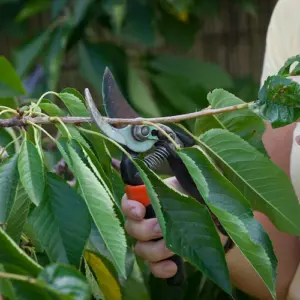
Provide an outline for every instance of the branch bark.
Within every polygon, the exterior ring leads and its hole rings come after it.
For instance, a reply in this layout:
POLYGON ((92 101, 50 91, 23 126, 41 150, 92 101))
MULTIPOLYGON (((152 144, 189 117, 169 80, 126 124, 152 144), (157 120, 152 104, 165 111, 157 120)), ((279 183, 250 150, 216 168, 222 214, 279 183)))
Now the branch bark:
MULTIPOLYGON (((215 109, 205 109, 201 111, 185 114, 172 116, 152 118, 138 118, 132 119, 116 118, 112 118, 102 117, 106 122, 112 125, 119 125, 134 124, 139 125, 146 121, 154 123, 177 123, 184 120, 192 119, 204 116, 215 115, 228 112, 249 108, 250 102, 242 104, 215 109)), ((66 117, 22 117, 16 117, 9 119, 0 119, 0 128, 9 127, 22 127, 28 125, 27 120, 36 124, 51 124, 58 122, 55 118, 59 118, 63 122, 66 124, 73 124, 90 123, 94 123, 90 117, 75 117, 70 116, 66 117)))

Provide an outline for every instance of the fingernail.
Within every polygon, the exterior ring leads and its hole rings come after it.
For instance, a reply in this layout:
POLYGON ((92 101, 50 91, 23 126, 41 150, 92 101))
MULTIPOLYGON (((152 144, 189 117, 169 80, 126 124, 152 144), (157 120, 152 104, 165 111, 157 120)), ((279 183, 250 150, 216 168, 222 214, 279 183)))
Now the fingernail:
POLYGON ((141 213, 142 213, 140 209, 137 207, 133 206, 132 208, 131 206, 131 211, 132 215, 136 218, 141 218, 141 213))
POLYGON ((156 224, 153 229, 154 232, 157 233, 161 233, 161 229, 159 223, 156 223, 156 224))

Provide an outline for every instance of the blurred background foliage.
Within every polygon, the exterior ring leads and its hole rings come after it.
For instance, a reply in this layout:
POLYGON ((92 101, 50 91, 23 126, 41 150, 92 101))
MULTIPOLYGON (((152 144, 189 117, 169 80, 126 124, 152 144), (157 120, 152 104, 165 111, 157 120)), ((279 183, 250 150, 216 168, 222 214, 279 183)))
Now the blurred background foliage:
MULTIPOLYGON (((46 91, 51 90, 59 91, 67 86, 71 86, 81 91, 86 87, 92 88, 101 100, 101 82, 104 69, 106 65, 113 71, 125 97, 139 113, 145 117, 179 114, 199 110, 207 106, 206 93, 215 88, 225 88, 247 101, 256 99, 264 46, 263 42, 269 16, 275 1, 271 1, 243 0, 131 0, 124 1, 105 0, 0 0, 0 27, 2 44, 9 39, 9 46, 1 45, 2 51, 13 64, 25 85, 27 99, 37 98, 46 91), (205 51, 216 53, 221 59, 205 59, 205 51), (261 45, 253 55, 251 43, 257 44, 262 37, 261 45), (239 32, 248 35, 248 41, 237 35, 239 32), (236 62, 235 71, 230 66, 236 62), (233 47, 240 47, 238 52, 233 47), (66 79, 65 73, 70 71, 66 79), (219 60, 222 65, 215 63, 219 60), (221 30, 226 27, 227 32, 221 30)), ((20 96, 20 91, 16 91, 8 96, 20 96)))
MULTIPOLYGON (((191 112, 205 108, 208 104, 206 96, 209 91, 215 88, 223 88, 237 95, 245 101, 256 100, 263 59, 265 38, 268 22, 276 0, 126 0, 0 0, 0 54, 6 56, 22 79, 25 88, 11 84, 15 80, 6 77, 4 72, 0 72, 0 105, 15 107, 37 99, 45 92, 49 90, 59 91, 69 86, 81 91, 88 86, 101 104, 101 83, 104 69, 107 65, 112 71, 125 97, 140 114, 145 117, 171 115, 191 112)), ((188 282, 188 293, 185 299, 230 299, 198 272, 193 271, 188 282)), ((157 287, 163 283, 152 277, 150 284, 153 299, 175 299, 180 296, 180 291, 170 292, 166 286, 161 286, 159 294, 157 287)), ((136 291, 129 288, 124 293, 124 299, 135 299, 136 291)), ((235 299, 250 299, 238 290, 235 299)), ((0 70, 4 70, 9 66, 0 66, 0 70)), ((144 277, 148 273, 145 267, 144 277)))

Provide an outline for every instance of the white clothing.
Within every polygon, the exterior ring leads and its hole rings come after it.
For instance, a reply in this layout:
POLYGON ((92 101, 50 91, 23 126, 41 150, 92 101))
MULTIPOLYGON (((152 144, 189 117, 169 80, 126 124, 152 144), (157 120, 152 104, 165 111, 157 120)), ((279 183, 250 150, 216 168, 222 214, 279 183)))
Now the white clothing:
MULTIPOLYGON (((269 75, 273 75, 276 74, 288 58, 300 54, 300 0, 278 0, 278 1, 272 15, 267 34, 264 64, 261 79, 261 86, 269 75)), ((300 135, 300 123, 297 123, 294 133, 290 161, 290 174, 293 185, 298 198, 300 201, 300 146, 295 141, 296 136, 300 135)), ((299 265, 293 280, 290 286, 287 300, 300 300, 300 265, 299 265)), ((277 151, 281 151, 279 147, 277 151)), ((300 75, 297 80, 300 79, 300 75)))

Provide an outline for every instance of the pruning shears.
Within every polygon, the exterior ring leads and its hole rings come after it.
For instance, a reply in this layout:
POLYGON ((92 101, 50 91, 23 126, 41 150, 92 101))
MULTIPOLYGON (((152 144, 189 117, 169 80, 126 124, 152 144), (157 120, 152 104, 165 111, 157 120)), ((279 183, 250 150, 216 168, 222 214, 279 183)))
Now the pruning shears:
MULTIPOLYGON (((176 152, 174 145, 167 137, 158 130, 156 126, 146 125, 128 125, 118 128, 113 126, 106 122, 99 112, 88 89, 85 89, 85 97, 90 116, 100 130, 107 136, 123 146, 130 154, 133 158, 137 158, 140 153, 146 153, 143 162, 152 170, 158 169, 162 165, 167 162, 178 181, 187 193, 205 205, 205 203, 186 167, 176 152)), ((138 118, 139 116, 128 103, 122 94, 110 70, 106 68, 103 78, 102 87, 102 97, 105 110, 108 117, 113 118, 138 118)), ((123 154, 120 167, 122 180, 126 184, 125 191, 129 199, 138 201, 146 207, 146 219, 155 218, 155 213, 148 196, 146 188, 133 162, 129 159, 127 155, 123 154)), ((158 124, 181 148, 194 146, 194 140, 178 128, 174 129, 162 124, 158 124)), ((177 286, 183 284, 185 280, 184 264, 182 259, 179 255, 175 255, 169 259, 175 262, 178 268, 177 273, 172 277, 166 280, 169 286, 177 286)), ((226 232, 215 218, 215 222, 221 233, 228 236, 226 232)), ((223 247, 226 248, 232 248, 232 242, 229 238, 230 242, 223 247)))

